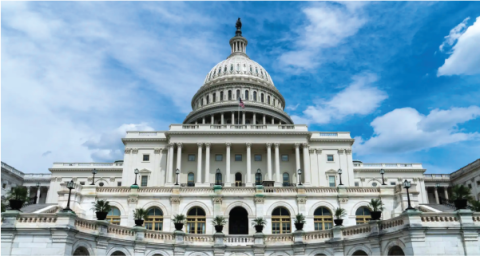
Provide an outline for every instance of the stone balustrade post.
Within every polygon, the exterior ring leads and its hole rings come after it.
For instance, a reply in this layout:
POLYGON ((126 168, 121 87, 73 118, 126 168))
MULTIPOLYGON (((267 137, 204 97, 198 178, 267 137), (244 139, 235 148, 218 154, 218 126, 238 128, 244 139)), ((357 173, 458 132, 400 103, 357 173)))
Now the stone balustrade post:
POLYGON ((339 226, 335 226, 331 229, 332 231, 333 238, 327 241, 326 243, 330 245, 333 248, 334 254, 332 255, 337 256, 344 256, 344 248, 342 240, 343 240, 343 227, 339 226))
POLYGON ((57 220, 55 224, 56 227, 72 229, 76 229, 75 226, 75 222, 77 218, 77 216, 75 213, 71 212, 59 212, 55 215, 57 216, 57 220))
POLYGON ((132 229, 135 233, 134 255, 135 256, 144 256, 146 251, 146 244, 144 241, 146 228, 144 227, 140 227, 136 226, 132 229))
POLYGON ((2 255, 11 255, 12 251, 12 247, 16 234, 16 230, 15 225, 16 227, 17 217, 18 217, 20 213, 19 211, 11 210, 7 210, 6 212, 2 213, 3 222, 1 228, 1 247, 2 255))
POLYGON ((404 250, 405 255, 427 255, 431 253, 431 249, 425 241, 426 234, 424 228, 422 224, 421 217, 422 213, 419 211, 412 210, 410 211, 405 211, 400 215, 404 217, 404 224, 409 226, 407 233, 407 238, 405 241, 405 252, 404 250))
POLYGON ((480 249, 478 246, 479 240, 478 227, 474 227, 473 216, 473 212, 470 210, 457 210, 457 214, 460 221, 461 226, 462 230, 461 233, 465 251, 465 255, 480 255, 480 249))
POLYGON ((56 214, 57 218, 54 229, 52 229, 51 234, 51 239, 52 247, 56 249, 50 253, 54 253, 60 255, 71 255, 73 247, 73 245, 77 240, 74 235, 78 232, 75 226, 75 222, 77 218, 76 214, 72 212, 60 212, 56 214))
POLYGON ((304 232, 299 230, 298 230, 293 233, 293 238, 294 244, 292 247, 294 256, 295 255, 301 256, 305 255, 305 245, 303 239, 304 232))
POLYGON ((175 230, 174 233, 175 239, 174 250, 174 256, 184 256, 185 254, 186 249, 187 245, 185 243, 185 233, 181 230, 175 230))
POLYGON ((225 234, 220 232, 217 232, 213 234, 214 240, 214 256, 224 256, 225 254, 226 245, 224 243, 225 234))
POLYGON ((254 256, 264 256, 265 254, 265 235, 262 233, 256 233, 252 236, 254 236, 254 245, 252 246, 254 251, 254 256))
POLYGON ((98 220, 96 221, 98 236, 96 239, 96 247, 94 248, 95 252, 95 255, 107 255, 107 249, 109 244, 108 241, 109 241, 108 234, 108 228, 109 222, 105 220, 98 220))

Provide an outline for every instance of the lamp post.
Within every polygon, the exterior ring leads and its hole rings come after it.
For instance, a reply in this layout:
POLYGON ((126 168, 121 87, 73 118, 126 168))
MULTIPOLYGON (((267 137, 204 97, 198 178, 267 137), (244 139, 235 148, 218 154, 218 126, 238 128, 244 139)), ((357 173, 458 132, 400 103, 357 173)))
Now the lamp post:
POLYGON ((66 185, 66 186, 69 190, 69 192, 67 204, 66 208, 63 209, 62 212, 73 212, 70 208, 70 201, 71 195, 71 191, 74 187, 74 183, 72 179, 71 181, 67 182, 66 185))
POLYGON ((137 175, 139 174, 139 170, 137 169, 134 170, 135 176, 135 183, 132 185, 137 186, 138 186, 137 183, 137 175))
POLYGON ((221 180, 220 178, 221 172, 219 168, 217 168, 215 178, 215 185, 221 185, 221 180))
POLYGON ((299 186, 303 184, 301 182, 301 178, 302 170, 300 169, 298 169, 299 181, 299 185, 298 183, 299 186))
POLYGON ((38 204, 39 198, 38 199, 39 191, 40 184, 38 181, 36 184, 37 192, 36 190, 35 200, 35 204, 38 204))
POLYGON ((89 185, 95 185, 94 178, 95 178, 95 174, 97 174, 97 170, 94 168, 92 171, 93 176, 92 179, 92 183, 89 185))
POLYGON ((381 168, 380 173, 382 176, 382 185, 386 185, 384 181, 384 175, 385 171, 386 170, 382 169, 381 168))
POLYGON ((255 179, 256 177, 256 185, 261 185, 261 169, 259 168, 256 173, 257 173, 255 179))
POLYGON ((340 182, 339 185, 344 185, 342 182, 341 176, 342 172, 342 169, 340 169, 338 170, 339 178, 340 182))
POLYGON ((176 172, 176 184, 174 185, 179 185, 178 180, 179 182, 179 177, 180 171, 177 167, 176 172))
POLYGON ((408 190, 411 186, 411 182, 410 182, 406 180, 405 180, 403 184, 405 189, 407 190, 407 194, 408 206, 406 209, 406 211, 410 210, 414 210, 415 209, 411 207, 410 197, 409 196, 409 192, 408 190))

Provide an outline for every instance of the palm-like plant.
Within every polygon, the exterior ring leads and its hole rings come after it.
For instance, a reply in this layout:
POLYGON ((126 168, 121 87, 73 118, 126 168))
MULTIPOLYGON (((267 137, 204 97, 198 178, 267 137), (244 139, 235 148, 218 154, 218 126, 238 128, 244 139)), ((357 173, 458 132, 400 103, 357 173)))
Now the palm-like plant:
POLYGON ((370 204, 369 202, 369 207, 371 211, 375 212, 379 212, 383 211, 383 207, 384 205, 381 199, 371 199, 370 204))
POLYGON ((93 202, 91 203, 95 206, 91 209, 94 210, 96 212, 101 212, 106 213, 110 212, 111 208, 111 207, 108 200, 97 200, 96 202, 93 202))
POLYGON ((177 224, 184 224, 186 220, 186 219, 185 215, 181 214, 176 214, 178 215, 174 215, 173 222, 177 224))
POLYGON ((148 218, 148 211, 142 208, 135 208, 137 209, 133 210, 134 215, 134 219, 137 220, 144 220, 148 218))
POLYGON ((342 219, 342 216, 343 218, 346 214, 346 210, 343 208, 339 207, 335 209, 334 215, 336 219, 342 219))
POLYGON ((20 186, 16 186, 18 187, 13 187, 7 197, 8 200, 16 200, 24 202, 28 202, 30 200, 28 196, 28 190, 26 187, 20 186))
POLYGON ((253 220, 253 225, 256 226, 262 226, 266 225, 266 220, 264 218, 260 217, 257 218, 253 220))
POLYGON ((480 212, 480 201, 476 200, 471 200, 470 202, 471 206, 471 210, 475 212, 480 212))
POLYGON ((225 217, 221 216, 217 216, 212 220, 212 224, 215 226, 223 226, 227 224, 227 221, 225 217))
POLYGON ((460 185, 456 185, 452 187, 451 191, 450 200, 454 201, 457 200, 472 200, 473 198, 472 199, 470 188, 466 187, 468 186, 460 185))
POLYGON ((301 222, 302 224, 305 223, 305 219, 304 215, 300 213, 301 214, 298 214, 296 215, 294 223, 300 224, 301 222))

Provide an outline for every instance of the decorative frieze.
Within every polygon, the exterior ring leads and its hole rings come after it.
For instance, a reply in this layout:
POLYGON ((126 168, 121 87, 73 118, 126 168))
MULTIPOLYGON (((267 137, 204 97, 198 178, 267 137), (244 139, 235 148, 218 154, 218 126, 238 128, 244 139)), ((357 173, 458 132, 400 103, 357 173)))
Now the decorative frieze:
POLYGON ((216 204, 222 204, 222 197, 213 197, 212 200, 213 203, 216 204))
POLYGON ((262 197, 255 197, 254 200, 255 203, 258 204, 260 203, 261 204, 265 203, 264 202, 264 198, 262 197))
POLYGON ((300 204, 306 204, 307 198, 305 197, 297 197, 297 203, 300 204))
POLYGON ((160 154, 163 150, 163 148, 155 148, 154 151, 155 154, 160 154))
POLYGON ((137 204, 138 202, 138 196, 132 195, 130 196, 129 196, 127 200, 128 204, 137 204))
POLYGON ((170 200, 171 204, 180 204, 181 199, 179 198, 181 197, 171 197, 170 200))
POLYGON ((132 149, 130 148, 125 148, 124 152, 125 150, 125 154, 127 154, 131 153, 132 149))
POLYGON ((133 154, 137 154, 138 152, 138 148, 133 148, 132 151, 133 154))

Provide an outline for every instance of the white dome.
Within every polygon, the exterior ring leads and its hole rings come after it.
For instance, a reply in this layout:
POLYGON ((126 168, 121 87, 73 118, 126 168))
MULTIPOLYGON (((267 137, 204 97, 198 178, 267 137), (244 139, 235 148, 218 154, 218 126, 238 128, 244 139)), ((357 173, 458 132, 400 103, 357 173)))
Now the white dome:
POLYGON ((204 83, 205 84, 209 83, 218 79, 222 79, 232 77, 239 77, 250 78, 256 80, 261 80, 261 82, 268 84, 266 85, 274 86, 273 82, 270 76, 267 72, 261 65, 247 57, 246 55, 233 55, 223 61, 219 63, 208 73, 204 83))

